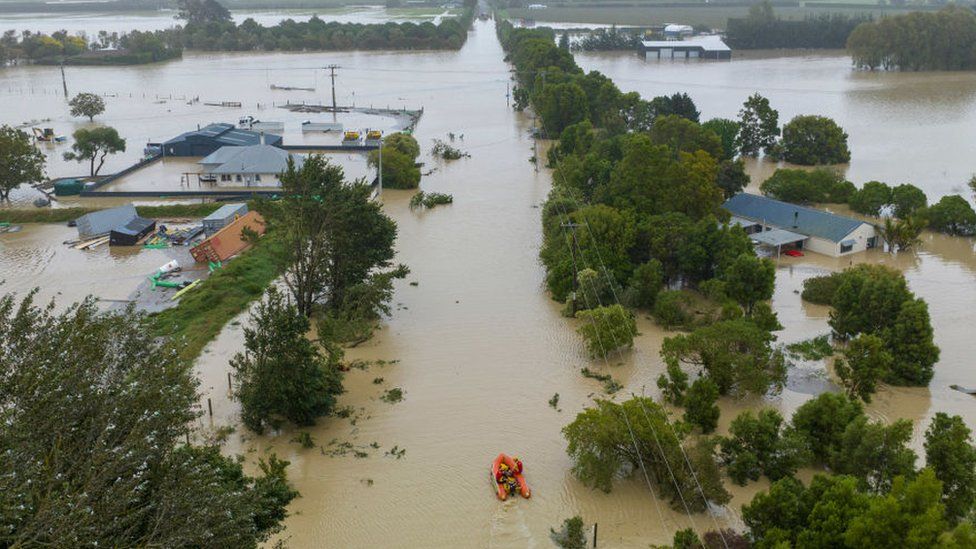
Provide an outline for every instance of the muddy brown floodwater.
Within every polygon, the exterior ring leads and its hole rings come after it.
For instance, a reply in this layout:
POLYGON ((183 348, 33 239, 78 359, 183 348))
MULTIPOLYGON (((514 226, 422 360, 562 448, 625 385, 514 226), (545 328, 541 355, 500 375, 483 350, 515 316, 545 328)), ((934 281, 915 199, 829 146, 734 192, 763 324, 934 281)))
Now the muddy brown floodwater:
MULTIPOLYGON (((708 514, 688 516, 664 509, 661 521, 654 497, 638 477, 619 481, 609 495, 585 487, 573 478, 560 429, 603 392, 599 384, 578 374, 584 365, 608 373, 625 386, 617 398, 643 392, 658 397, 654 381, 664 368, 658 352, 666 333, 643 317, 635 348, 605 365, 587 360, 574 325, 545 294, 538 254, 541 237, 538 206, 550 191, 550 174, 532 169, 531 119, 510 109, 505 96, 509 72, 491 22, 476 22, 466 45, 458 52, 428 52, 195 56, 159 67, 90 70, 94 84, 112 77, 127 90, 143 87, 265 102, 269 96, 265 74, 313 80, 312 68, 334 62, 348 68, 341 76, 342 93, 361 102, 426 107, 416 133, 424 148, 425 169, 438 168, 421 182, 423 190, 453 193, 455 203, 422 213, 408 209, 409 192, 384 191, 384 209, 399 222, 398 259, 413 270, 397 287, 393 314, 373 340, 346 354, 373 364, 348 373, 340 403, 350 416, 325 418, 308 430, 319 447, 304 450, 293 441, 298 428, 256 437, 240 428, 226 442, 226 451, 245 453, 249 467, 272 451, 290 461, 290 478, 303 495, 293 503, 281 539, 296 547, 549 547, 549 528, 576 514, 599 526, 601 547, 638 547, 669 542, 674 531, 692 525, 701 531, 715 526, 708 514), (534 497, 497 502, 488 479, 488 463, 500 450, 522 456, 534 497), (428 155, 432 138, 445 138, 449 131, 464 137, 455 143, 472 157, 445 164, 428 155), (379 399, 386 389, 402 388, 404 400, 391 404, 379 399), (560 394, 558 412, 547 405, 554 393, 560 394)), ((787 117, 795 112, 822 112, 836 117, 850 132, 854 157, 848 172, 856 180, 912 181, 934 196, 958 191, 970 170, 976 81, 971 75, 929 75, 944 80, 932 89, 918 75, 854 75, 842 56, 823 56, 646 67, 625 56, 580 56, 582 65, 606 72, 624 89, 636 88, 634 80, 654 80, 642 94, 689 90, 706 117, 732 115, 753 88, 768 94, 787 117)), ((797 293, 804 279, 862 261, 887 263, 904 271, 913 290, 928 301, 942 356, 930 389, 882 389, 868 411, 879 419, 910 418, 916 424, 915 448, 929 419, 937 410, 957 413, 976 426, 976 399, 948 390, 948 384, 976 385, 969 352, 976 299, 974 241, 927 234, 918 253, 890 256, 875 250, 843 261, 811 255, 779 260, 773 305, 786 329, 778 335, 785 344, 828 332, 826 308, 803 303, 797 293)), ((227 397, 228 359, 242 347, 242 326, 231 322, 197 362, 204 399, 211 398, 216 416, 200 420, 202 430, 238 424, 238 406, 227 397)), ((722 431, 739 411, 764 404, 788 413, 815 394, 834 389, 826 363, 797 364, 783 393, 760 400, 722 402, 722 431)), ((172 134, 177 127, 221 112, 174 105, 173 112, 119 99, 119 123, 134 137, 172 134)), ((739 506, 767 484, 760 482, 741 488, 728 484, 735 497, 715 522, 736 525, 739 506)), ((0 74, 18 83, 59 84, 54 69, 24 68, 0 74)), ((4 121, 39 115, 5 97, 0 112, 4 121)), ((61 284, 62 274, 37 281, 44 286, 61 284)), ((26 263, 41 261, 50 254, 24 255, 26 263)))

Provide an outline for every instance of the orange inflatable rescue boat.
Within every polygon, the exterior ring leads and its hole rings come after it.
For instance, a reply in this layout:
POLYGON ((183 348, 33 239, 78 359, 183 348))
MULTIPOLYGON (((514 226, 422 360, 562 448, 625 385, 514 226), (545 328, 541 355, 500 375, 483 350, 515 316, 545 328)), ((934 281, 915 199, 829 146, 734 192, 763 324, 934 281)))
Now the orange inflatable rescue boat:
POLYGON ((496 489, 497 497, 501 500, 506 500, 509 495, 509 491, 506 485, 503 473, 506 473, 513 478, 517 486, 518 493, 528 499, 531 495, 531 491, 522 473, 523 468, 521 462, 501 452, 493 461, 491 467, 491 480, 496 489))

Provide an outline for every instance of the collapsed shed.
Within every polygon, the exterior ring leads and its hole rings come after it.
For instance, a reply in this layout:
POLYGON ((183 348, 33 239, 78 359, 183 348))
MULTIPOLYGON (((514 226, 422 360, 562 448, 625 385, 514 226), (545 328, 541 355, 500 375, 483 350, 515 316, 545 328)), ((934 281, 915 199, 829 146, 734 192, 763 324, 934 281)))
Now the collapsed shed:
POLYGON ((109 242, 109 246, 135 246, 144 238, 151 233, 155 231, 156 221, 139 217, 135 217, 127 223, 111 230, 109 242))
POLYGON ((244 238, 244 228, 249 229, 259 235, 263 235, 265 231, 265 224, 261 215, 255 211, 251 211, 233 221, 213 235, 191 249, 191 254, 196 262, 213 262, 224 261, 248 248, 251 244, 244 238))
POLYGON ((118 207, 89 213, 78 218, 76 222, 79 238, 84 240, 107 235, 114 229, 125 225, 134 219, 138 217, 135 206, 131 204, 118 207))

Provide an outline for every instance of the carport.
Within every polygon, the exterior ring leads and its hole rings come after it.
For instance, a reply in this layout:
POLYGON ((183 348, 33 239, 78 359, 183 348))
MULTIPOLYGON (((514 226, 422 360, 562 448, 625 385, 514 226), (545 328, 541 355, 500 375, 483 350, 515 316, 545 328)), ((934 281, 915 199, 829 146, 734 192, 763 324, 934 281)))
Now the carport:
POLYGON ((803 243, 808 237, 804 235, 780 229, 771 229, 766 231, 750 234, 749 237, 754 243, 776 249, 777 253, 777 258, 779 257, 783 246, 796 245, 796 247, 802 249, 803 243))

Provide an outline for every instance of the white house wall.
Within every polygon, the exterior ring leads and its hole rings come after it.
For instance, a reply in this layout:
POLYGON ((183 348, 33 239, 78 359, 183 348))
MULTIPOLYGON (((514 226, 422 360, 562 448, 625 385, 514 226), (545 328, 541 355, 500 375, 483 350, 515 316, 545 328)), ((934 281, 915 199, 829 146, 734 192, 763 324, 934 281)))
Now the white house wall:
POLYGON ((841 240, 854 240, 854 244, 851 250, 842 254, 840 251, 840 243, 816 237, 810 237, 804 244, 804 250, 810 251, 833 257, 838 257, 864 251, 867 249, 869 239, 876 236, 875 226, 864 223, 857 228, 841 240))

